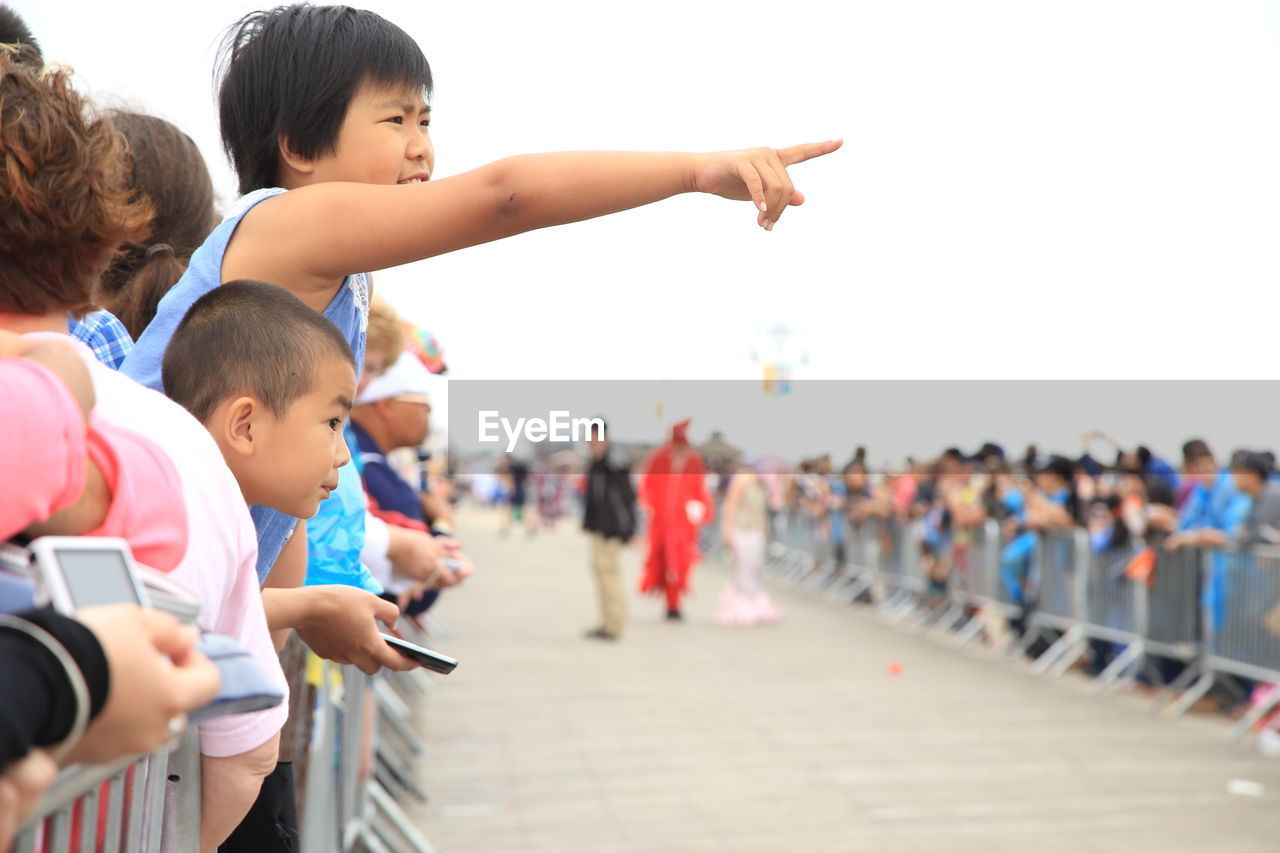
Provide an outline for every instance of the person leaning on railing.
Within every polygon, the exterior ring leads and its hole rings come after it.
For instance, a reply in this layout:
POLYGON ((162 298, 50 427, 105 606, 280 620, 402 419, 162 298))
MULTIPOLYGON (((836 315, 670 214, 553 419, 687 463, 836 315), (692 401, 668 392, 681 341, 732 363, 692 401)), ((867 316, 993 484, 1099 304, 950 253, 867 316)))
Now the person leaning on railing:
MULTIPOLYGON (((170 739, 184 724, 183 714, 211 700, 218 687, 218 669, 194 648, 196 633, 162 612, 145 612, 131 605, 84 608, 75 619, 43 610, 0 616, 0 669, 5 675, 5 700, 0 703, 0 848, 7 849, 13 830, 52 780, 58 761, 98 763, 149 751, 170 739)), ((111 496, 91 487, 93 464, 87 453, 87 416, 95 402, 92 383, 83 362, 68 345, 55 341, 34 340, 0 332, 0 409, 25 411, 24 417, 6 419, 0 427, 0 481, 11 485, 0 494, 0 541, 40 524, 50 533, 72 533, 78 525, 100 523, 111 496)))
POLYGON ((1180 530, 1166 541, 1166 547, 1173 549, 1186 546, 1224 547, 1233 546, 1245 547, 1260 544, 1280 544, 1280 485, 1270 480, 1275 467, 1274 457, 1269 453, 1242 451, 1235 454, 1229 471, 1237 493, 1244 498, 1226 502, 1220 512, 1204 515, 1203 525, 1180 530))

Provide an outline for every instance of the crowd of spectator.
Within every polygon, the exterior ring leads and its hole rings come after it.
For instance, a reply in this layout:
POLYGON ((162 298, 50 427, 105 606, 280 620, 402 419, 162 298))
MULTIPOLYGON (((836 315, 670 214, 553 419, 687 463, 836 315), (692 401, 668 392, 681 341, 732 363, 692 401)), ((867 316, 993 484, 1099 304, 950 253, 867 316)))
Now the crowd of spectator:
MULTIPOLYGON (((404 475, 388 458, 423 441, 429 428, 433 360, 406 351, 401 319, 373 294, 371 272, 540 228, 600 216, 694 191, 752 203, 756 225, 770 231, 787 206, 803 202, 786 169, 839 148, 839 141, 704 154, 580 152, 515 156, 437 182, 429 125, 432 72, 419 46, 402 30, 373 12, 300 3, 248 14, 227 29, 216 67, 221 138, 238 177, 241 198, 218 210, 207 168, 193 142, 172 123, 138 112, 101 110, 76 87, 68 57, 48 57, 19 15, 0 5, 0 395, 4 409, 2 536, 20 548, 45 535, 124 538, 138 561, 184 585, 200 603, 198 627, 239 642, 281 694, 306 689, 305 660, 277 656, 292 635, 319 657, 372 672, 416 666, 382 638, 399 619, 418 617, 473 568, 452 531, 449 503, 428 479, 404 475)), ((0 850, 50 779, 57 762, 94 761, 144 751, 173 737, 218 687, 218 671, 193 647, 194 633, 158 613, 113 609, 63 614, 29 609, 34 594, 20 582, 1 584, 0 645, 7 682, 32 686, 0 715, 0 850)), ((284 730, 306 724, 282 705, 200 724, 202 799, 199 850, 295 849, 296 793, 284 730)), ((545 518, 555 517, 558 495, 539 493, 545 518)))

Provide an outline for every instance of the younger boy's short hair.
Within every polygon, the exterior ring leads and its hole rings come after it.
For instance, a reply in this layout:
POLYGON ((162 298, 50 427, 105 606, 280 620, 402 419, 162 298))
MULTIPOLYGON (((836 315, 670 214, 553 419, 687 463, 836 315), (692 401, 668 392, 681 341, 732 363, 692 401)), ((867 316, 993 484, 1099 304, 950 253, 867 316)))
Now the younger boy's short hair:
POLYGON ((68 70, 55 67, 43 72, 27 61, 21 48, 0 46, 0 312, 36 317, 65 310, 78 316, 92 309, 91 296, 93 285, 123 242, 144 235, 152 214, 149 202, 134 197, 127 180, 127 154, 122 139, 109 120, 94 115, 87 100, 74 89, 68 70))
POLYGON ((287 139, 290 150, 302 157, 313 158, 333 151, 352 96, 364 82, 421 87, 428 99, 433 85, 430 67, 418 44, 405 31, 373 12, 342 6, 317 6, 298 4, 248 14, 229 29, 219 49, 219 109, 222 140, 238 174, 240 193, 278 185, 280 139, 287 139))
POLYGON ((358 370, 350 345, 333 323, 282 288, 258 281, 238 280, 213 289, 193 304, 173 334, 166 349, 162 366, 162 379, 166 394, 204 423, 223 400, 242 394, 253 396, 278 417, 283 417, 292 403, 312 390, 316 365, 326 358, 339 358, 358 370))

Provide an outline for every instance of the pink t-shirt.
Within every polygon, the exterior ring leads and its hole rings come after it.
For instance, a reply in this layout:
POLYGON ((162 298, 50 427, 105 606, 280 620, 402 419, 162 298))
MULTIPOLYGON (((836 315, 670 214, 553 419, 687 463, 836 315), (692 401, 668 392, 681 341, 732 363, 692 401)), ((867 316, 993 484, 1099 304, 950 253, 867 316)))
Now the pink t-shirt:
MULTIPOLYGON (((99 363, 85 345, 72 341, 90 370, 96 396, 95 415, 106 422, 153 440, 174 464, 166 476, 177 476, 187 511, 188 540, 185 553, 169 576, 195 593, 201 601, 200 626, 233 637, 247 650, 287 697, 287 687, 267 626, 255 569, 257 547, 255 530, 239 487, 211 436, 187 411, 168 398, 99 363)), ((201 753, 213 757, 225 757, 244 753, 263 744, 281 730, 288 713, 287 701, 266 711, 222 717, 200 725, 201 753)), ((58 334, 58 340, 71 341, 69 337, 58 334)))
POLYGON ((92 411, 87 428, 77 402, 57 376, 34 360, 19 358, 0 361, 0 395, 5 411, 21 413, 0 423, 0 447, 4 447, 3 482, 24 484, 22 489, 6 489, 0 498, 0 538, 6 538, 68 506, 80 496, 86 484, 86 458, 92 459, 110 490, 113 499, 100 527, 84 535, 125 538, 138 562, 165 572, 175 569, 186 552, 188 535, 186 510, 176 470, 166 454, 151 440, 104 420, 92 411))
POLYGON ((21 484, 21 488, 0 488, 0 540, 6 539, 73 503, 84 490, 86 479, 86 425, 77 402, 59 378, 41 364, 26 358, 0 359, 0 410, 9 414, 0 419, 0 483, 21 484))
POLYGON ((85 535, 118 537, 127 540, 134 557, 139 563, 167 573, 180 565, 188 550, 189 530, 188 515, 179 475, 169 457, 157 443, 130 430, 109 422, 95 410, 90 417, 87 439, 89 456, 103 475, 111 493, 111 504, 101 526, 85 535))

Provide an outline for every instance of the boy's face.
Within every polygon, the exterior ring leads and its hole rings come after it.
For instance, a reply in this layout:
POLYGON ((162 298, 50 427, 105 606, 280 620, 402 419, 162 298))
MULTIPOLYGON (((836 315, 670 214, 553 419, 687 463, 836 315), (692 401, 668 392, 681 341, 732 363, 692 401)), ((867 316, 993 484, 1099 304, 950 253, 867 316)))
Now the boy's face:
POLYGON ((1209 455, 1203 455, 1198 457, 1188 465, 1188 473, 1205 488, 1212 488, 1216 483, 1218 472, 1214 459, 1209 455))
POLYGON ((310 518, 316 514, 321 502, 338 484, 338 469, 351 460, 343 435, 343 425, 355 396, 356 379, 351 365, 338 358, 330 358, 317 365, 312 391, 294 401, 282 418, 268 418, 267 434, 255 461, 261 503, 298 518, 310 518))
POLYGON ((412 183, 429 179, 434 169, 434 152, 428 132, 430 113, 421 93, 412 87, 397 87, 367 82, 358 88, 350 103, 339 132, 335 150, 312 161, 313 170, 307 182, 340 181, 387 185, 412 183))

